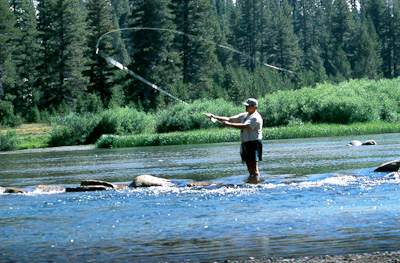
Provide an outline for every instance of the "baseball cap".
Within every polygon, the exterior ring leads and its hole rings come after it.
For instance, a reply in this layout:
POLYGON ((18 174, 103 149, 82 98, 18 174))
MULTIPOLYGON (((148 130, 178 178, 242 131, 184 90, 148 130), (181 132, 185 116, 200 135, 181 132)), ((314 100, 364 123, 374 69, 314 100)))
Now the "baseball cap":
POLYGON ((254 106, 258 107, 258 102, 257 100, 253 98, 249 98, 244 104, 246 106, 254 106))

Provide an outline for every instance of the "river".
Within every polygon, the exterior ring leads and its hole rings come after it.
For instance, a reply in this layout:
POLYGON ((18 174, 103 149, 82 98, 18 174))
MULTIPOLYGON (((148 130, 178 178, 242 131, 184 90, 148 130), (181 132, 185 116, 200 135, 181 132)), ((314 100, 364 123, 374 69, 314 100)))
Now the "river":
POLYGON ((28 194, 0 194, 0 262, 189 262, 207 262, 272 257, 290 257, 400 250, 400 208, 399 179, 373 170, 381 164, 399 158, 400 134, 382 134, 356 137, 362 140, 375 139, 377 146, 347 147, 347 143, 355 137, 339 137, 264 141, 263 160, 260 165, 263 183, 256 185, 244 184, 248 173, 238 157, 239 143, 110 149, 90 149, 72 150, 65 148, 0 153, 0 186, 26 189, 28 194), (148 174, 171 179, 177 186, 77 193, 33 191, 39 185, 78 186, 82 180, 93 179, 129 184, 139 174, 148 174), (195 181, 215 182, 222 185, 197 188, 186 187, 186 183, 195 181))

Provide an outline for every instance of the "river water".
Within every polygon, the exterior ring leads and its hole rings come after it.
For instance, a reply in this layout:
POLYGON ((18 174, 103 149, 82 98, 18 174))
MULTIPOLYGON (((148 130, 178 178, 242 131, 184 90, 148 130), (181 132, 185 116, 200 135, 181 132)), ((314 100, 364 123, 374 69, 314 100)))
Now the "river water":
POLYGON ((0 154, 0 186, 22 188, 31 192, 24 194, 0 194, 0 262, 183 262, 207 262, 272 257, 290 257, 400 250, 400 209, 399 178, 373 172, 379 164, 399 158, 400 133, 356 137, 360 140, 375 139, 379 145, 373 146, 351 147, 344 146, 354 137, 319 138, 264 141, 263 161, 260 166, 263 183, 256 185, 246 185, 247 170, 238 157, 239 143, 116 149, 90 149, 72 150, 63 148, 13 152, 0 154), (47 193, 33 190, 38 185, 78 186, 82 180, 95 179, 128 184, 139 174, 147 174, 172 179, 176 187, 158 187, 101 192, 69 193, 58 191, 47 193), (185 183, 194 181, 216 182, 222 185, 190 189, 185 183))

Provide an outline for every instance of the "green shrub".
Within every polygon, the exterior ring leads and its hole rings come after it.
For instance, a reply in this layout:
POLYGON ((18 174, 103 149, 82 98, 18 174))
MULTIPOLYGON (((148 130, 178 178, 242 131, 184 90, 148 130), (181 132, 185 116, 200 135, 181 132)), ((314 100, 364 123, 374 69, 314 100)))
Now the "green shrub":
POLYGON ((188 105, 181 104, 177 104, 170 108, 156 113, 156 132, 161 133, 177 131, 186 131, 198 129, 205 129, 214 128, 218 125, 211 122, 207 117, 202 114, 205 112, 209 112, 221 116, 231 116, 244 111, 244 106, 239 107, 230 102, 225 101, 221 98, 216 100, 198 100, 188 105))
POLYGON ((17 148, 19 141, 18 133, 16 131, 8 130, 6 134, 0 134, 0 151, 6 151, 13 150, 17 149, 17 148))
POLYGON ((394 122, 399 120, 400 108, 400 78, 393 80, 383 80, 379 81, 367 80, 355 80, 347 81, 337 84, 320 84, 313 88, 304 88, 299 90, 281 91, 266 96, 260 100, 259 110, 264 119, 266 127, 270 127, 283 125, 287 125, 295 119, 304 123, 329 123, 348 124, 362 122, 372 122, 381 121, 394 122))
POLYGON ((12 103, 8 101, 0 101, 0 126, 16 126, 22 124, 23 121, 20 115, 15 115, 14 111, 14 107, 12 103))
POLYGON ((77 145, 86 143, 90 142, 90 136, 98 122, 98 116, 91 114, 80 115, 75 113, 71 113, 62 118, 57 118, 58 124, 53 128, 49 142, 49 146, 56 146, 77 145))
POLYGON ((98 139, 102 134, 113 134, 120 135, 131 134, 150 133, 154 133, 154 118, 151 114, 147 114, 128 107, 123 108, 108 109, 100 114, 99 121, 93 131, 90 138, 94 141, 98 139))

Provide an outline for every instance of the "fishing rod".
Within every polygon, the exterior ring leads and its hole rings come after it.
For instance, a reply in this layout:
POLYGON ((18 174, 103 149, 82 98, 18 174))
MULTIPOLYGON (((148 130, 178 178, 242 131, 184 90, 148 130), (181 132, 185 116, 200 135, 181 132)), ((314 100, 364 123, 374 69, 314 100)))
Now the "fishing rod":
MULTIPOLYGON (((265 66, 284 72, 291 74, 294 74, 294 72, 287 69, 281 67, 277 67, 266 63, 260 62, 258 58, 252 58, 247 54, 227 46, 221 45, 207 39, 201 37, 197 37, 192 35, 186 34, 182 32, 170 29, 157 28, 147 27, 129 27, 125 28, 117 29, 109 31, 101 35, 98 40, 96 46, 96 54, 104 58, 108 62, 118 68, 127 72, 132 76, 137 79, 154 89, 161 92, 166 95, 186 105, 188 105, 187 103, 168 92, 164 90, 155 84, 145 79, 128 68, 121 63, 112 58, 108 56, 103 52, 101 52, 99 46, 102 39, 106 36, 117 32, 138 30, 163 31, 172 33, 180 35, 184 35, 200 41, 206 42, 215 45, 219 47, 244 56, 251 58, 265 66)), ((215 118, 215 121, 211 120, 214 122, 218 121, 215 118)))

